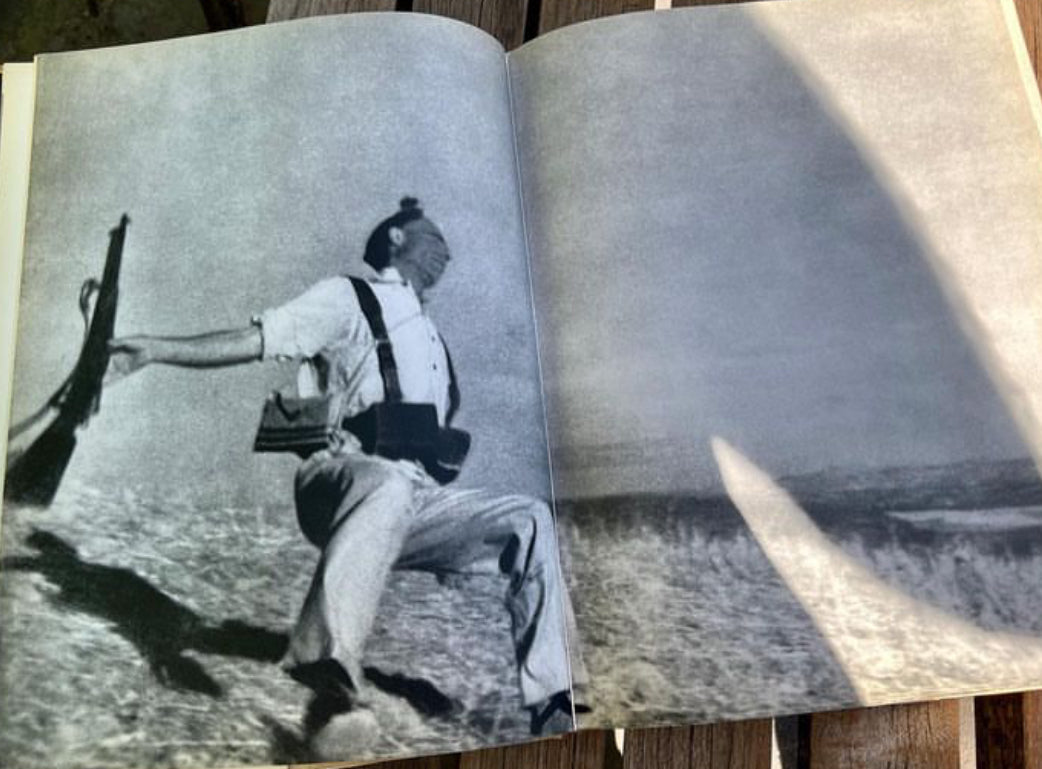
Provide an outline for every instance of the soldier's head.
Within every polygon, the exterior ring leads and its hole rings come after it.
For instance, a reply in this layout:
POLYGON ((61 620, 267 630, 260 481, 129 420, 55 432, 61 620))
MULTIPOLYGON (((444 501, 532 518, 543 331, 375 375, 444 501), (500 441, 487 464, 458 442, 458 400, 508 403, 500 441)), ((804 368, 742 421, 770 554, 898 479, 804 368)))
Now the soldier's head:
POLYGON ((401 198, 399 211, 378 224, 367 241, 363 260, 379 272, 387 267, 395 267, 418 294, 436 284, 444 271, 450 258, 449 250, 442 234, 437 226, 425 217, 417 199, 410 197, 401 198))

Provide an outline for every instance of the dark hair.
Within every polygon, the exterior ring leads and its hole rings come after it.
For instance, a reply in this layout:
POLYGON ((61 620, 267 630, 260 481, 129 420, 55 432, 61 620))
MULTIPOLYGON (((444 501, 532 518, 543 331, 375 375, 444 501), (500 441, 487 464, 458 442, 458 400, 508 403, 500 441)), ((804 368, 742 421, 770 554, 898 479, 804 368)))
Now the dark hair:
POLYGON ((363 260, 378 272, 389 265, 391 244, 389 232, 392 227, 400 228, 410 222, 423 218, 423 210, 419 206, 419 202, 415 197, 405 196, 400 201, 400 210, 378 224, 367 240, 363 260))

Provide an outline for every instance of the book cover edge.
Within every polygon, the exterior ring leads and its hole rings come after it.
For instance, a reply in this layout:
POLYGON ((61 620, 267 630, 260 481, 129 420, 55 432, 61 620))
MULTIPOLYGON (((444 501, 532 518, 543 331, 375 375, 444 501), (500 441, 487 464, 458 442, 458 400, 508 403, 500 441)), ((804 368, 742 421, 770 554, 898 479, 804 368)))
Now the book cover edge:
MULTIPOLYGON (((3 97, 0 127, 0 352, 0 459, 6 463, 7 440, 13 387, 14 360, 22 262, 27 211, 36 84, 36 63, 5 64, 3 76, 3 97)), ((3 488, 3 473, 0 471, 0 494, 3 488)))

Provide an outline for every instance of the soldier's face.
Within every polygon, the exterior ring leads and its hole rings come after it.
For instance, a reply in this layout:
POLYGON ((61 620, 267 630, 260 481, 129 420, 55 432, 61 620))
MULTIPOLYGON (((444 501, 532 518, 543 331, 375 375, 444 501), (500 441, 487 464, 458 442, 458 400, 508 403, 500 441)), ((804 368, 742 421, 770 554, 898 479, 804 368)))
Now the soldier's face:
POLYGON ((393 261, 395 265, 403 275, 412 282, 416 290, 421 291, 433 287, 440 279, 450 260, 449 250, 440 232, 423 221, 408 224, 403 229, 406 238, 393 261))

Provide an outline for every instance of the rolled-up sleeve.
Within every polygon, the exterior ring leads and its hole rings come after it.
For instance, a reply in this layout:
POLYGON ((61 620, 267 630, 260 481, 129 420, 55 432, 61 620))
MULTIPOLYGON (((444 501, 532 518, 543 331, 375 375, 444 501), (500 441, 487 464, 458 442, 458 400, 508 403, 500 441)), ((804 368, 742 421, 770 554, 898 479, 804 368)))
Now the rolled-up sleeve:
POLYGON ((352 334, 358 321, 357 303, 350 280, 338 277, 324 280, 314 285, 302 294, 280 306, 268 309, 253 318, 253 323, 260 327, 263 340, 263 355, 264 359, 306 358, 314 356, 324 348, 352 334))

